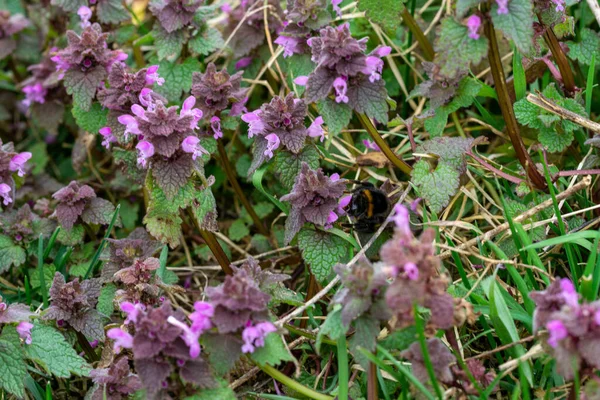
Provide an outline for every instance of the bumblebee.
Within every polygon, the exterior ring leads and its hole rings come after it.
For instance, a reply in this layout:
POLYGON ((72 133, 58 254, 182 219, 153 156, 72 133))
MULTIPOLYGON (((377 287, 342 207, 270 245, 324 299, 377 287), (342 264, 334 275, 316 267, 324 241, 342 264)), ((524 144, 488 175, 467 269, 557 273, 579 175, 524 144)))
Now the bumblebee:
POLYGON ((356 181, 360 185, 351 192, 352 196, 349 204, 347 208, 347 214, 355 219, 355 224, 343 224, 347 227, 351 227, 358 232, 365 233, 374 233, 387 217, 390 211, 390 202, 386 193, 369 182, 364 182, 356 181))

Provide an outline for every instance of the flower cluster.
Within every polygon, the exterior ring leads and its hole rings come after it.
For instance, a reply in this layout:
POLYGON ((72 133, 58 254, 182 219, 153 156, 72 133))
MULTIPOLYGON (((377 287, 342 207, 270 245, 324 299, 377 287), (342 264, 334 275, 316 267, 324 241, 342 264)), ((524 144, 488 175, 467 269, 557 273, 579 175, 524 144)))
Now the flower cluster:
POLYGON ((103 33, 99 24, 95 23, 85 28, 80 36, 71 30, 66 33, 69 44, 66 48, 57 52, 52 58, 56 65, 57 70, 61 71, 64 78, 64 83, 68 93, 73 95, 75 103, 83 109, 87 111, 101 84, 105 79, 112 65, 118 61, 122 61, 127 58, 127 54, 119 50, 109 50, 106 41, 109 34, 103 33))
MULTIPOLYGON (((232 9, 229 5, 221 9, 228 14, 227 26, 224 33, 224 37, 228 37, 235 32, 229 43, 236 58, 242 57, 246 56, 265 42, 265 36, 264 15, 262 11, 256 12, 251 12, 265 5, 269 6, 267 14, 268 27, 272 34, 279 31, 282 26, 282 9, 278 0, 268 0, 266 4, 261 0, 242 0, 237 8, 232 9)), ((245 58, 239 61, 245 61, 238 67, 243 68, 241 65, 247 65, 251 62, 251 58, 245 58)))
POLYGON ((92 224, 109 225, 115 207, 108 201, 97 197, 93 189, 87 185, 81 185, 74 180, 65 187, 54 193, 52 197, 58 201, 54 215, 61 226, 70 231, 79 219, 85 223, 92 224))
POLYGON ((132 394, 142 387, 141 382, 138 376, 132 373, 129 364, 127 357, 122 357, 107 368, 100 368, 90 371, 90 376, 96 385, 89 392, 91 396, 88 395, 91 400, 118 400, 127 399, 132 394))
POLYGON ((196 12, 204 1, 202 0, 158 0, 150 3, 150 10, 155 17, 159 20, 162 27, 167 33, 172 33, 192 23, 196 12))
POLYGON ((39 234, 43 234, 45 238, 51 234, 55 227, 55 223, 47 219, 42 218, 32 211, 30 205, 26 203, 18 209, 12 209, 6 210, 0 214, 3 218, 0 218, 0 233, 12 238, 15 243, 25 245, 39 238, 39 234))
POLYGON ((187 325, 185 315, 181 310, 173 308, 167 300, 160 307, 152 308, 143 305, 126 302, 121 303, 121 310, 127 314, 126 325, 134 330, 133 334, 121 328, 112 328, 107 332, 107 336, 114 341, 114 352, 119 353, 122 348, 132 349, 136 370, 143 385, 150 395, 155 395, 170 386, 170 377, 175 367, 178 369, 178 375, 187 382, 195 383, 202 386, 211 386, 215 384, 207 362, 200 355, 199 337, 213 326, 210 319, 214 311, 210 304, 203 302, 196 302, 194 306, 195 312, 189 315, 191 325, 187 325))
POLYGON ((11 13, 5 10, 0 10, 0 60, 1 60, 11 54, 17 48, 17 43, 14 39, 13 36, 24 29, 29 25, 29 21, 24 16, 20 14, 11 15, 11 13))
POLYGON ((325 227, 330 227, 339 217, 346 214, 343 209, 350 199, 349 197, 341 198, 346 188, 346 181, 340 178, 338 174, 334 174, 329 177, 324 174, 322 169, 313 170, 303 161, 300 172, 296 178, 292 191, 280 199, 291 203, 291 209, 285 224, 285 244, 289 243, 306 222, 325 227))
POLYGON ((202 110, 205 116, 215 116, 226 109, 231 104, 230 116, 234 116, 238 115, 245 109, 244 106, 247 100, 246 96, 247 88, 240 88, 243 70, 231 75, 225 70, 217 71, 215 64, 211 62, 207 65, 204 73, 194 72, 192 76, 192 83, 191 92, 199 101, 198 107, 202 110))
POLYGON ((575 373, 574 369, 591 368, 600 369, 600 355, 598 351, 600 343, 600 302, 584 303, 580 304, 578 294, 573 284, 569 279, 564 278, 554 281, 545 291, 531 292, 530 297, 536 302, 536 308, 534 314, 534 332, 545 326, 549 335, 547 342, 552 348, 553 354, 556 359, 557 372, 567 379, 572 379, 575 373))
POLYGON ((463 310, 467 308, 467 319, 471 319, 470 305, 459 300, 455 301, 453 297, 447 293, 448 278, 440 273, 440 260, 435 255, 435 249, 433 245, 435 234, 434 229, 426 229, 418 239, 413 236, 410 226, 410 217, 408 209, 402 205, 396 205, 392 218, 396 225, 394 237, 383 245, 380 251, 381 260, 389 271, 390 275, 396 277, 387 290, 386 295, 386 303, 395 315, 395 326, 402 327, 412 325, 414 321, 413 308, 414 304, 431 309, 431 317, 428 321, 429 325, 441 329, 445 329, 464 323, 463 310))
POLYGON ((159 276, 154 273, 160 266, 159 259, 152 257, 144 259, 135 259, 130 266, 122 269, 115 273, 113 279, 116 282, 121 284, 125 287, 116 291, 115 298, 118 302, 124 301, 149 305, 157 304, 159 300, 160 288, 163 284, 159 276))
POLYGON ((7 206, 12 203, 14 198, 15 182, 13 176, 15 171, 19 177, 23 177, 25 174, 26 163, 33 155, 29 152, 16 153, 12 142, 3 145, 0 140, 0 199, 3 205, 7 206))
POLYGON ((77 278, 72 281, 67 283, 64 276, 60 272, 56 272, 49 292, 51 297, 50 307, 44 311, 42 318, 46 320, 55 320, 59 326, 63 326, 67 324, 77 331, 83 333, 89 340, 102 340, 104 337, 104 330, 103 317, 95 308, 100 294, 101 286, 101 281, 97 279, 88 279, 81 282, 77 278))
POLYGON ((114 274, 118 271, 131 266, 137 260, 144 260, 154 255, 161 247, 161 243, 151 239, 145 229, 141 228, 136 228, 127 238, 119 239, 107 239, 108 245, 108 256, 103 259, 106 261, 102 269, 102 280, 109 281, 113 279, 114 274))
POLYGON ((307 129, 304 122, 307 116, 307 106, 303 100, 296 98, 295 93, 291 92, 284 98, 276 96, 269 102, 265 104, 258 110, 242 115, 242 120, 249 124, 248 134, 249 138, 255 137, 255 141, 253 153, 253 161, 249 170, 249 176, 268 159, 273 158, 273 151, 281 145, 287 150, 295 154, 299 153, 304 146, 307 137, 315 137, 323 141, 325 136, 322 126, 323 118, 318 116, 307 129))
POLYGON ((360 93, 368 90, 378 92, 385 89, 381 76, 383 65, 381 58, 390 54, 392 48, 385 46, 379 46, 369 54, 365 55, 367 37, 357 41, 352 37, 349 28, 349 24, 343 24, 335 28, 329 26, 320 30, 320 36, 311 38, 308 43, 312 51, 312 60, 318 65, 308 77, 299 77, 294 81, 300 85, 306 85, 306 97, 308 102, 315 102, 328 96, 333 89, 337 103, 348 103, 355 111, 362 112, 360 93))

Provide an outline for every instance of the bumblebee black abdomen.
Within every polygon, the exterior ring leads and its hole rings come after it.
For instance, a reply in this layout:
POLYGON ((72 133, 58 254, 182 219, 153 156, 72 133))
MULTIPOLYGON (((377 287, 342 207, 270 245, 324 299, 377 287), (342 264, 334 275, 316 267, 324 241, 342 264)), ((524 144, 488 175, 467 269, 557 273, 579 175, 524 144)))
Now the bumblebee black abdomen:
POLYGON ((356 230, 366 232, 374 232, 377 226, 384 221, 389 211, 389 202, 386 194, 382 191, 370 184, 364 184, 353 192, 348 212, 350 216, 356 219, 356 223, 352 225, 356 230))

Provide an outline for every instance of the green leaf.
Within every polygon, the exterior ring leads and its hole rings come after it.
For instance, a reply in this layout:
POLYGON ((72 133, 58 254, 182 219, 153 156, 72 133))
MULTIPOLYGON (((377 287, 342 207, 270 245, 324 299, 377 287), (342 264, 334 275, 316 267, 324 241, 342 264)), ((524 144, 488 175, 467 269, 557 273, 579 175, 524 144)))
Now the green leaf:
POLYGON ((328 129, 330 136, 336 136, 349 124, 352 117, 352 109, 345 104, 336 102, 329 98, 326 98, 317 102, 317 106, 319 113, 322 117, 328 129))
MULTIPOLYGON (((75 264, 70 267, 69 270, 69 275, 76 277, 84 277, 89 267, 89 262, 85 262, 83 263, 75 264)), ((52 281, 52 277, 51 276, 50 281, 52 281)))
POLYGON ((385 30, 394 31, 398 28, 402 21, 400 14, 405 8, 403 0, 358 0, 358 8, 366 13, 366 17, 374 23, 381 25, 385 30))
POLYGON ((34 175, 38 175, 44 172, 48 163, 50 159, 48 154, 47 149, 46 143, 39 141, 27 149, 32 153, 31 165, 33 166, 31 173, 34 175))
POLYGON ((457 0, 456 5, 456 14, 457 18, 461 18, 472 8, 480 4, 483 0, 457 0))
POLYGON ((207 55, 224 46, 224 42, 223 38, 221 34, 217 29, 213 28, 208 28, 199 33, 188 42, 188 46, 193 53, 201 55, 207 55))
MULTIPOLYGON (((44 279, 46 283, 47 289, 49 289, 49 285, 53 280, 56 270, 54 263, 49 265, 43 265, 43 271, 44 279)), ((29 274, 29 282, 32 289, 36 289, 36 288, 40 287, 39 272, 36 268, 32 268, 28 270, 29 274)))
POLYGON ((69 343, 65 339, 61 333, 52 327, 36 323, 31 331, 32 339, 32 343, 25 348, 27 357, 41 366, 49 373, 60 378, 69 378, 72 374, 82 376, 87 376, 91 368, 82 357, 80 357, 69 343))
POLYGON ((289 190, 293 187, 296 177, 300 171, 302 162, 306 162, 312 170, 319 167, 319 155, 316 149, 311 146, 305 146, 303 150, 297 154, 281 150, 275 154, 275 172, 280 176, 280 182, 285 188, 289 190))
POLYGON ((376 350, 377 341, 377 337, 380 331, 380 325, 379 321, 370 317, 362 316, 354 321, 355 332, 350 339, 348 344, 351 351, 355 357, 357 362, 364 368, 368 368, 369 363, 367 358, 356 349, 359 347, 372 351, 376 350))
POLYGON ((103 66, 97 66, 92 70, 85 73, 76 69, 67 71, 65 74, 63 82, 68 94, 72 95, 74 105, 86 111, 90 110, 91 105, 96 93, 97 89, 105 78, 107 74, 103 66))
POLYGON ((237 398, 233 390, 229 388, 227 380, 218 379, 219 387, 215 388, 207 389, 202 389, 196 394, 192 396, 186 398, 183 400, 236 400, 237 398))
POLYGON ((250 232, 244 221, 242 219, 238 219, 232 223, 232 224, 229 228, 229 238, 234 241, 238 241, 250 234, 250 232))
POLYGON ((531 0, 512 0, 508 2, 508 14, 498 14, 498 6, 495 1, 490 12, 494 26, 503 32, 507 38, 512 40, 523 55, 528 55, 532 47, 534 31, 533 30, 533 6, 531 0))
POLYGON ((92 105, 89 111, 85 111, 76 105, 73 106, 72 113, 79 127, 88 132, 95 134, 103 127, 107 125, 107 119, 108 109, 102 107, 101 103, 95 102, 92 105))
POLYGON ((347 330, 344 326, 342 322, 341 315, 341 310, 342 308, 340 304, 334 306, 334 310, 330 311, 325 320, 321 326, 317 335, 316 343, 316 347, 317 353, 319 353, 321 344, 324 337, 329 337, 331 340, 336 341, 343 335, 345 335, 347 330))
POLYGON ((160 76, 165 79, 165 83, 161 86, 155 86, 154 90, 158 93, 164 96, 171 102, 178 102, 181 98, 182 92, 187 92, 190 90, 192 82, 192 72, 200 70, 200 64, 198 60, 194 58, 188 58, 180 64, 175 63, 164 60, 158 63, 160 76))
POLYGON ((121 0, 105 0, 101 2, 98 2, 97 11, 98 19, 102 22, 107 24, 114 23, 118 23, 122 21, 130 18, 129 14, 122 4, 121 0))
POLYGON ((179 246, 179 237, 181 233, 181 225, 183 221, 181 219, 178 215, 158 215, 153 217, 146 216, 143 221, 146 226, 146 228, 151 235, 162 242, 168 244, 172 248, 179 246))
POLYGON ((240 359, 242 353, 241 349, 243 345, 243 342, 240 338, 233 335, 219 334, 206 334, 201 336, 201 343, 208 353, 209 361, 212 367, 219 376, 225 376, 234 367, 236 362, 240 359))
POLYGON ((72 230, 60 229, 60 230, 57 236, 57 240, 61 243, 68 246, 74 246, 82 242, 85 234, 85 230, 82 224, 73 226, 72 230))
POLYGON ((425 199, 432 212, 439 213, 448 203, 451 197, 455 194, 459 187, 460 181, 460 175, 458 171, 446 162, 440 161, 437 166, 432 170, 430 164, 425 160, 421 158, 413 167, 412 178, 412 182, 417 188, 420 196, 425 199))
POLYGON ((597 32, 588 28, 582 29, 580 34, 581 38, 580 42, 568 42, 569 50, 568 56, 586 65, 590 65, 593 56, 596 55, 596 60, 600 59, 600 37, 597 32))
POLYGON ((192 211, 200 226, 200 228, 213 232, 218 230, 217 219, 216 201, 210 187, 196 192, 195 198, 192 202, 192 211))
POLYGON ((0 340, 0 386, 6 391, 15 395, 20 398, 24 398, 24 384, 23 382, 27 374, 26 365, 22 357, 22 351, 14 343, 4 340, 0 340))
POLYGON ((324 231, 317 231, 310 229, 302 229, 298 234, 298 245, 302 253, 302 257, 310 267, 311 271, 317 280, 322 284, 327 284, 332 277, 334 265, 347 261, 348 253, 348 245, 345 240, 337 236, 324 231))
POLYGON ((302 96, 305 90, 304 86, 295 85, 293 81, 296 78, 300 76, 308 76, 314 69, 316 65, 312 62, 310 54, 294 54, 293 56, 286 58, 284 63, 280 63, 280 66, 285 66, 288 85, 297 89, 295 91, 298 96, 302 96))
POLYGON ((564 151, 572 142, 574 138, 574 133, 571 131, 565 132, 561 132, 552 128, 544 128, 539 131, 538 138, 540 142, 548 151, 552 153, 564 151))
POLYGON ((98 302, 96 308, 100 313, 106 316, 110 317, 114 310, 114 304, 113 302, 115 295, 117 289, 115 285, 110 283, 102 287, 100 294, 98 298, 98 302))
POLYGON ((293 357, 287 349, 280 335, 273 333, 267 335, 265 342, 265 346, 258 348, 252 353, 251 358, 260 366, 270 365, 275 366, 279 365, 283 361, 294 361, 293 357))
MULTIPOLYGON (((185 40, 184 31, 180 29, 170 33, 163 29, 158 20, 155 24, 151 34, 154 39, 154 43, 157 49, 157 55, 159 60, 163 60, 166 59, 172 62, 178 57, 182 50, 185 40)), ((160 73, 162 77, 164 77, 164 73, 162 70, 160 73)))
POLYGON ((445 76, 452 78, 461 72, 468 71, 471 63, 475 65, 479 64, 487 54, 488 42, 484 35, 480 35, 479 39, 473 39, 468 36, 468 27, 459 23, 452 17, 447 17, 442 21, 440 30, 435 42, 436 58, 436 64, 441 65, 440 73, 445 76))
POLYGON ((24 249, 17 245, 15 245, 10 237, 2 235, 0 235, 0 272, 3 272, 7 270, 12 266, 18 266, 22 264, 26 261, 26 254, 24 249))

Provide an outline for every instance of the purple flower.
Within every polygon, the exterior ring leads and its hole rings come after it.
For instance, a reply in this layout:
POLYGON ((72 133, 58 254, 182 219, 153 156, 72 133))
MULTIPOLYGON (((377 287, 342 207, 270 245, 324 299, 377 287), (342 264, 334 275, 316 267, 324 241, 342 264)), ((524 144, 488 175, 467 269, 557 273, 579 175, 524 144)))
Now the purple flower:
POLYGON ((191 329, 195 331, 203 332, 211 328, 212 326, 211 318, 214 316, 214 307, 211 303, 198 301, 194 303, 194 307, 195 311, 188 316, 192 322, 191 329))
POLYGON ((128 138, 130 133, 131 134, 137 135, 141 134, 140 130, 139 129, 137 120, 132 116, 127 114, 125 114, 118 117, 118 122, 126 126, 124 134, 126 141, 128 138))
POLYGON ((412 234, 410 227, 410 217, 408 209, 402 204, 396 204, 393 210, 393 214, 390 218, 396 225, 396 226, 403 235, 410 237, 412 234))
POLYGON ((86 28, 90 26, 91 26, 90 20, 92 16, 92 11, 89 7, 85 6, 81 6, 78 10, 77 13, 81 20, 80 24, 81 28, 85 29, 86 28))
POLYGON ((244 330, 242 333, 242 337, 244 344, 242 347, 242 353, 253 353, 256 347, 263 347, 265 343, 265 339, 268 334, 277 331, 276 327, 270 322, 262 322, 257 324, 253 326, 251 321, 248 321, 244 330))
POLYGON ((300 54, 302 51, 301 47, 302 43, 301 39, 294 37, 281 35, 273 42, 280 45, 284 48, 283 58, 291 57, 293 54, 300 54))
POLYGON ((342 11, 340 7, 339 8, 339 4, 341 4, 343 0, 331 0, 331 4, 332 4, 334 10, 339 18, 343 17, 342 16, 342 11))
POLYGON ((43 87, 41 83, 36 83, 36 84, 24 86, 22 90, 26 97, 25 101, 23 99, 23 104, 28 107, 30 106, 32 102, 36 102, 42 104, 45 102, 45 97, 47 94, 47 90, 43 87))
POLYGON ((242 115, 241 119, 245 122, 249 124, 248 137, 251 138, 259 134, 263 133, 265 127, 260 115, 262 110, 257 110, 252 112, 248 113, 242 115))
POLYGON ((32 342, 31 330, 34 326, 33 324, 26 321, 22 321, 17 325, 16 330, 19 335, 21 339, 24 339, 26 344, 31 344, 32 342))
POLYGON ((273 156, 273 150, 277 149, 278 148, 280 144, 280 140, 278 136, 274 133, 273 133, 266 136, 264 137, 267 141, 267 148, 264 152, 264 155, 268 157, 268 158, 272 158, 273 156))
POLYGON ((110 127, 107 126, 100 129, 99 132, 103 137, 101 144, 103 146, 107 149, 110 149, 110 144, 113 143, 117 142, 117 138, 113 135, 112 130, 110 127))
POLYGON ((322 125, 324 122, 322 117, 318 116, 309 127, 308 130, 308 136, 313 137, 319 137, 321 142, 323 142, 325 138, 325 134, 322 125))
POLYGON ((214 134, 213 135, 214 139, 218 139, 223 137, 223 133, 221 129, 220 117, 214 116, 210 119, 211 128, 214 134))
POLYGON ((10 186, 5 183, 1 183, 0 186, 0 197, 3 198, 3 204, 6 205, 12 203, 12 199, 10 195, 12 191, 10 186))
POLYGON ((250 57, 244 57, 242 58, 236 62, 235 67, 236 69, 240 69, 245 68, 251 64, 252 62, 252 58, 250 57))
POLYGON ((149 88, 144 88, 140 91, 139 98, 140 104, 145 107, 148 108, 149 111, 153 111, 154 107, 155 107, 153 94, 154 94, 153 90, 149 88))
POLYGON ((152 85, 155 83, 160 86, 162 86, 165 82, 164 78, 160 77, 158 73, 159 65, 155 65, 148 67, 148 68, 146 72, 146 84, 148 85, 152 85))
POLYGON ((107 331, 107 337, 114 340, 113 350, 116 354, 120 353, 121 349, 124 348, 131 349, 133 346, 133 336, 119 328, 112 328, 107 331))
POLYGON ((417 208, 419 204, 423 199, 419 197, 420 198, 418 198, 411 202, 410 207, 410 209, 411 211, 416 213, 417 212, 417 208))
POLYGON ((200 332, 195 332, 183 322, 178 320, 173 316, 169 316, 167 320, 168 323, 179 328, 183 331, 181 337, 189 348, 189 354, 192 359, 197 358, 200 354, 200 346, 199 342, 200 332))
POLYGON ((555 348, 558 346, 558 342, 568 337, 568 331, 562 321, 558 320, 552 320, 547 323, 546 327, 549 332, 548 344, 555 348))
POLYGON ((187 136, 183 141, 181 146, 184 152, 191 153, 194 160, 198 157, 204 154, 210 154, 205 148, 200 145, 200 139, 194 136, 187 136))
POLYGON ((565 304, 571 307, 576 311, 579 307, 579 296, 571 280, 567 278, 560 279, 560 287, 562 291, 562 295, 565 300, 565 304))
POLYGON ((134 304, 129 302, 122 302, 120 305, 120 309, 127 314, 127 317, 123 324, 128 324, 132 322, 135 323, 137 320, 138 316, 141 311, 145 311, 146 307, 141 303, 134 304))
POLYGON ((381 73, 383 68, 383 62, 380 58, 372 56, 368 56, 365 61, 366 65, 362 70, 363 74, 369 75, 370 82, 378 81, 381 77, 381 73))
POLYGON ((301 86, 306 86, 307 83, 309 78, 308 76, 300 76, 296 78, 295 77, 294 82, 295 84, 301 86))
POLYGON ((193 108, 196 102, 196 98, 193 96, 189 96, 184 102, 180 114, 181 117, 190 116, 192 117, 192 121, 190 123, 190 129, 197 129, 198 122, 199 122, 203 115, 203 111, 198 108, 193 108))
POLYGON ((143 168, 147 168, 147 160, 154 155, 155 150, 153 144, 147 141, 140 141, 136 146, 136 148, 139 152, 137 163, 143 168))
POLYGON ((363 140, 363 143, 367 149, 370 149, 376 151, 381 151, 381 150, 377 144, 367 139, 363 140))
POLYGON ((474 14, 469 17, 467 21, 468 35, 470 39, 476 40, 480 38, 480 36, 478 32, 481 26, 481 19, 478 15, 474 14))
POLYGON ((416 264, 412 262, 407 262, 404 266, 404 271, 409 280, 416 281, 419 277, 419 272, 418 268, 416 264))
POLYGON ((509 13, 508 4, 509 0, 496 0, 496 2, 498 6, 497 14, 499 15, 503 14, 507 14, 509 13))
POLYGON ((564 8, 565 2, 564 0, 551 0, 556 6, 555 11, 558 12, 564 12, 565 10, 565 6, 564 8))
POLYGON ((23 177, 25 173, 23 168, 27 161, 32 157, 32 153, 28 152, 23 152, 16 155, 10 160, 9 165, 9 171, 18 171, 18 176, 23 177))
POLYGON ((335 79, 333 83, 333 87, 336 93, 336 97, 335 99, 337 103, 348 103, 349 99, 347 95, 347 83, 345 78, 343 77, 339 77, 335 79))

